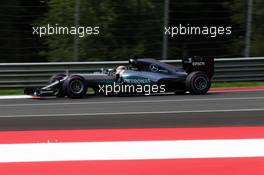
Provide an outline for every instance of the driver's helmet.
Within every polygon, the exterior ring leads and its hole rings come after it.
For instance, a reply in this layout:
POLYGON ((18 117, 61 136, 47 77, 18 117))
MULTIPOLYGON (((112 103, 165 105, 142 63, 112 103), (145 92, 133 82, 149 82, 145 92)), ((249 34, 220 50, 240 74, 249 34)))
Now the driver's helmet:
POLYGON ((132 58, 129 59, 129 63, 132 67, 136 67, 137 61, 136 59, 132 58))
POLYGON ((123 73, 126 68, 125 66, 119 66, 116 68, 116 72, 114 73, 119 74, 123 73))

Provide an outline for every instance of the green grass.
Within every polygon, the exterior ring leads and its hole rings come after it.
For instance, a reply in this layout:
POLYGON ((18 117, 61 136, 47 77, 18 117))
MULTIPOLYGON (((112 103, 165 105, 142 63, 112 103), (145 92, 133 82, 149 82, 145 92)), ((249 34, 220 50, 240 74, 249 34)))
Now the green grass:
POLYGON ((218 82, 212 83, 212 88, 218 88, 233 87, 253 87, 260 86, 264 86, 264 82, 256 81, 258 82, 218 82))
MULTIPOLYGON (((264 86, 264 82, 214 82, 216 83, 212 83, 212 88, 217 88, 234 87, 249 87, 264 86)), ((22 95, 24 91, 23 88, 0 88, 0 95, 22 95)), ((90 89, 89 88, 88 93, 92 93, 94 92, 90 89)))
POLYGON ((0 88, 0 95, 22 95, 24 92, 23 88, 0 88))

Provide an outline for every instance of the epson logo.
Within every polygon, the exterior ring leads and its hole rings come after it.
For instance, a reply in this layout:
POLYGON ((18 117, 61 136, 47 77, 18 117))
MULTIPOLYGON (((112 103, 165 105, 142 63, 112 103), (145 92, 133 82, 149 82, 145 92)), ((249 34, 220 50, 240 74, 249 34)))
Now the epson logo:
POLYGON ((205 62, 193 62, 192 65, 195 66, 205 66, 205 62))

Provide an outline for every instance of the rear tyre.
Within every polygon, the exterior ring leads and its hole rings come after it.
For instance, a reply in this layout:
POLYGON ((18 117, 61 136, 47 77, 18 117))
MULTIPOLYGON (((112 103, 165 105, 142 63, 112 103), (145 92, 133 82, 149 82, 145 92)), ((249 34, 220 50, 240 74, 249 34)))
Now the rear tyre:
POLYGON ((206 94, 210 88, 211 86, 211 82, 207 75, 205 73, 201 72, 193 72, 189 74, 186 79, 186 87, 188 91, 192 94, 199 95, 206 94))
POLYGON ((85 96, 87 92, 87 84, 83 77, 77 76, 71 76, 64 82, 63 86, 63 90, 69 98, 81 98, 85 96))
MULTIPOLYGON (((63 74, 55 74, 57 75, 53 75, 50 79, 48 83, 50 84, 56 81, 61 80, 67 75, 63 74)), ((64 91, 63 93, 63 88, 61 84, 56 87, 53 88, 58 89, 58 91, 55 95, 58 97, 64 97, 65 95, 64 91)))

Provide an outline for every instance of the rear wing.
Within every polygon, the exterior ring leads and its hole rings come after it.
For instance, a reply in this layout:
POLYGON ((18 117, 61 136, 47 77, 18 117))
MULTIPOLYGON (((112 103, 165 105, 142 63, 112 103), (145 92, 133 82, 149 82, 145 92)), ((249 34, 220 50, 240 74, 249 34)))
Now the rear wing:
POLYGON ((209 78, 212 78, 214 74, 214 59, 212 58, 193 57, 192 57, 190 58, 183 58, 182 61, 183 68, 188 74, 195 71, 201 71, 205 73, 206 73, 209 78))

